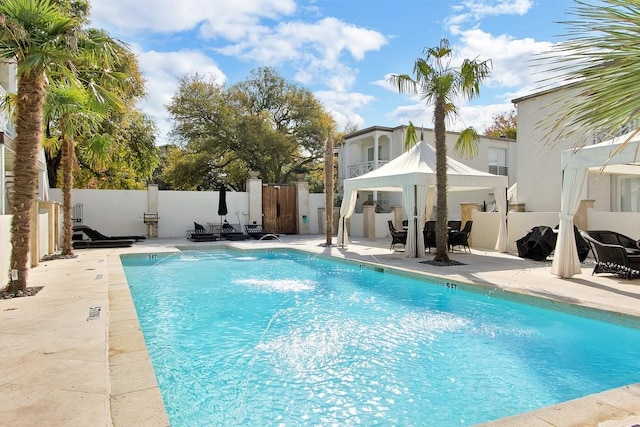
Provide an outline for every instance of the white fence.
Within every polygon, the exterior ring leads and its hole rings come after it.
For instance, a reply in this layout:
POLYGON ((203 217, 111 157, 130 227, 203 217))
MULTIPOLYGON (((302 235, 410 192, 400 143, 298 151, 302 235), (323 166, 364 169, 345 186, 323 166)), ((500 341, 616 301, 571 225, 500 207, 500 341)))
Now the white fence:
MULTIPOLYGON (((148 192, 144 190, 96 190, 74 189, 73 194, 73 204, 80 203, 83 207, 82 223, 96 229, 106 235, 147 235, 147 227, 143 221, 143 214, 148 211, 148 192)), ((186 230, 194 228, 194 221, 204 225, 209 224, 220 224, 221 220, 217 213, 219 198, 219 191, 167 191, 163 190, 158 192, 158 237, 166 238, 183 237, 186 230)), ((249 192, 226 192, 228 212, 226 218, 229 223, 244 226, 249 222, 249 192)), ((309 213, 306 220, 309 224, 311 234, 319 234, 317 208, 324 205, 324 194, 309 194, 309 213)), ((60 189, 50 189, 50 199, 62 203, 62 195, 60 189)))

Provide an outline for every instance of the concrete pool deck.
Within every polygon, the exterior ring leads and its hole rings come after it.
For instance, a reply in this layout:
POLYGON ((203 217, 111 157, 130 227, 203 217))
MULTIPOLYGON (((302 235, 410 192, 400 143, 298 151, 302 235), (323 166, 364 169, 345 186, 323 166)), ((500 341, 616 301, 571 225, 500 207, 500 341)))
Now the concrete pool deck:
MULTIPOLYGON (((324 236, 283 236, 281 241, 205 242, 193 243, 183 239, 153 239, 138 243, 130 248, 76 250, 77 257, 43 262, 29 272, 29 286, 44 286, 34 297, 0 300, 0 410, 0 424, 22 426, 165 426, 169 424, 119 258, 120 254, 131 253, 172 252, 181 249, 199 249, 226 245, 241 248, 286 247, 361 261, 437 277, 450 282, 475 284, 486 288, 534 296, 575 306, 584 306, 619 314, 622 322, 632 316, 640 318, 640 280, 628 281, 605 275, 591 276, 592 265, 585 264, 582 274, 570 279, 560 279, 550 274, 550 263, 520 259, 516 255, 473 249, 471 255, 456 251, 450 257, 466 265, 439 267, 419 263, 419 259, 404 258, 404 253, 389 251, 389 239, 370 240, 354 238, 346 249, 322 247, 324 236)), ((485 424, 492 427, 513 426, 582 426, 629 427, 640 425, 640 383, 627 386, 485 424)))

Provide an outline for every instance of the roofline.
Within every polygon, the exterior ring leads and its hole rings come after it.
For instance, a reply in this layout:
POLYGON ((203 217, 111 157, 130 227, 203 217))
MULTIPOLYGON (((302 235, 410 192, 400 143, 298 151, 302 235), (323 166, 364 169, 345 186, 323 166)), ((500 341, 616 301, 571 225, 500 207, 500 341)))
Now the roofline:
POLYGON ((536 92, 517 98, 511 100, 512 104, 517 104, 522 101, 526 100, 551 93, 558 91, 565 90, 570 88, 576 83, 568 83, 565 84, 536 92))
MULTIPOLYGON (((375 126, 370 127, 360 130, 358 130, 344 136, 344 141, 369 133, 375 132, 376 131, 393 132, 397 130, 407 128, 409 125, 400 125, 395 127, 375 126)), ((500 140, 505 140, 516 141, 516 139, 483 135, 479 135, 480 137, 493 139, 500 140)), ((430 128, 414 126, 416 131, 416 132, 423 131, 427 131, 434 132, 434 128, 430 128)), ((462 132, 456 131, 446 131, 447 134, 454 134, 458 135, 462 132)))
POLYGON ((357 130, 344 136, 345 141, 347 139, 356 137, 364 134, 369 133, 376 131, 380 131, 393 132, 398 127, 394 128, 381 126, 374 126, 359 130, 357 130))

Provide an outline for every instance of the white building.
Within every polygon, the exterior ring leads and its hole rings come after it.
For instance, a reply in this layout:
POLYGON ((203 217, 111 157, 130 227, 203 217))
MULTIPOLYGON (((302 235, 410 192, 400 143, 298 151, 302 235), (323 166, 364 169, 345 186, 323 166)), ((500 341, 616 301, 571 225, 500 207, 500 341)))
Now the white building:
MULTIPOLYGON (((8 190, 12 182, 13 158, 12 142, 15 137, 15 130, 7 106, 0 107, 0 215, 8 214, 8 190)), ((0 61, 0 100, 4 101, 7 97, 8 93, 17 93, 16 68, 14 63, 0 61)))
MULTIPOLYGON (((586 136, 589 144, 601 142, 619 134, 627 133, 630 129, 623 129, 613 133, 586 129, 568 138, 558 138, 547 130, 550 123, 558 120, 562 97, 578 95, 571 92, 575 89, 560 87, 517 98, 512 101, 517 109, 517 167, 515 173, 517 185, 517 202, 523 204, 526 211, 537 212, 560 212, 562 180, 561 151, 572 148, 581 136, 586 136)), ((581 199, 586 200, 593 200, 593 206, 597 211, 614 212, 640 212, 640 177, 636 175, 627 175, 590 171, 581 199)))
MULTIPOLYGON (((338 193, 342 194, 342 182, 346 179, 362 175, 387 163, 404 152, 405 138, 407 126, 389 127, 374 126, 348 134, 343 144, 338 147, 338 193)), ((455 159, 477 170, 509 176, 509 185, 515 183, 516 142, 510 139, 481 136, 478 155, 471 159, 458 158, 452 150, 460 133, 447 131, 447 156, 455 159)), ((452 219, 460 219, 460 203, 478 203, 492 209, 495 199, 491 190, 448 193, 448 216, 452 219)), ((356 212, 361 211, 363 203, 377 203, 384 211, 394 206, 402 206, 401 193, 383 192, 362 192, 358 197, 356 212)), ((435 132, 431 129, 416 127, 416 132, 419 138, 435 145, 435 132)))

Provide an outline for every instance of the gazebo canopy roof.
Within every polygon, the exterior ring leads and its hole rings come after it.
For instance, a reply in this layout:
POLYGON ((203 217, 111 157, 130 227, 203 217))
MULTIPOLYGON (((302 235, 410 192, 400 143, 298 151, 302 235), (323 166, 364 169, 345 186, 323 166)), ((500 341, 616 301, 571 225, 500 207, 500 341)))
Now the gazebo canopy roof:
MULTIPOLYGON (((420 141, 406 152, 381 167, 361 176, 344 180, 344 192, 356 190, 401 191, 403 185, 417 185, 436 186, 436 149, 424 141, 420 141)), ((508 186, 508 180, 507 176, 495 175, 474 169, 454 159, 447 157, 447 169, 448 191, 464 191, 508 186)))

